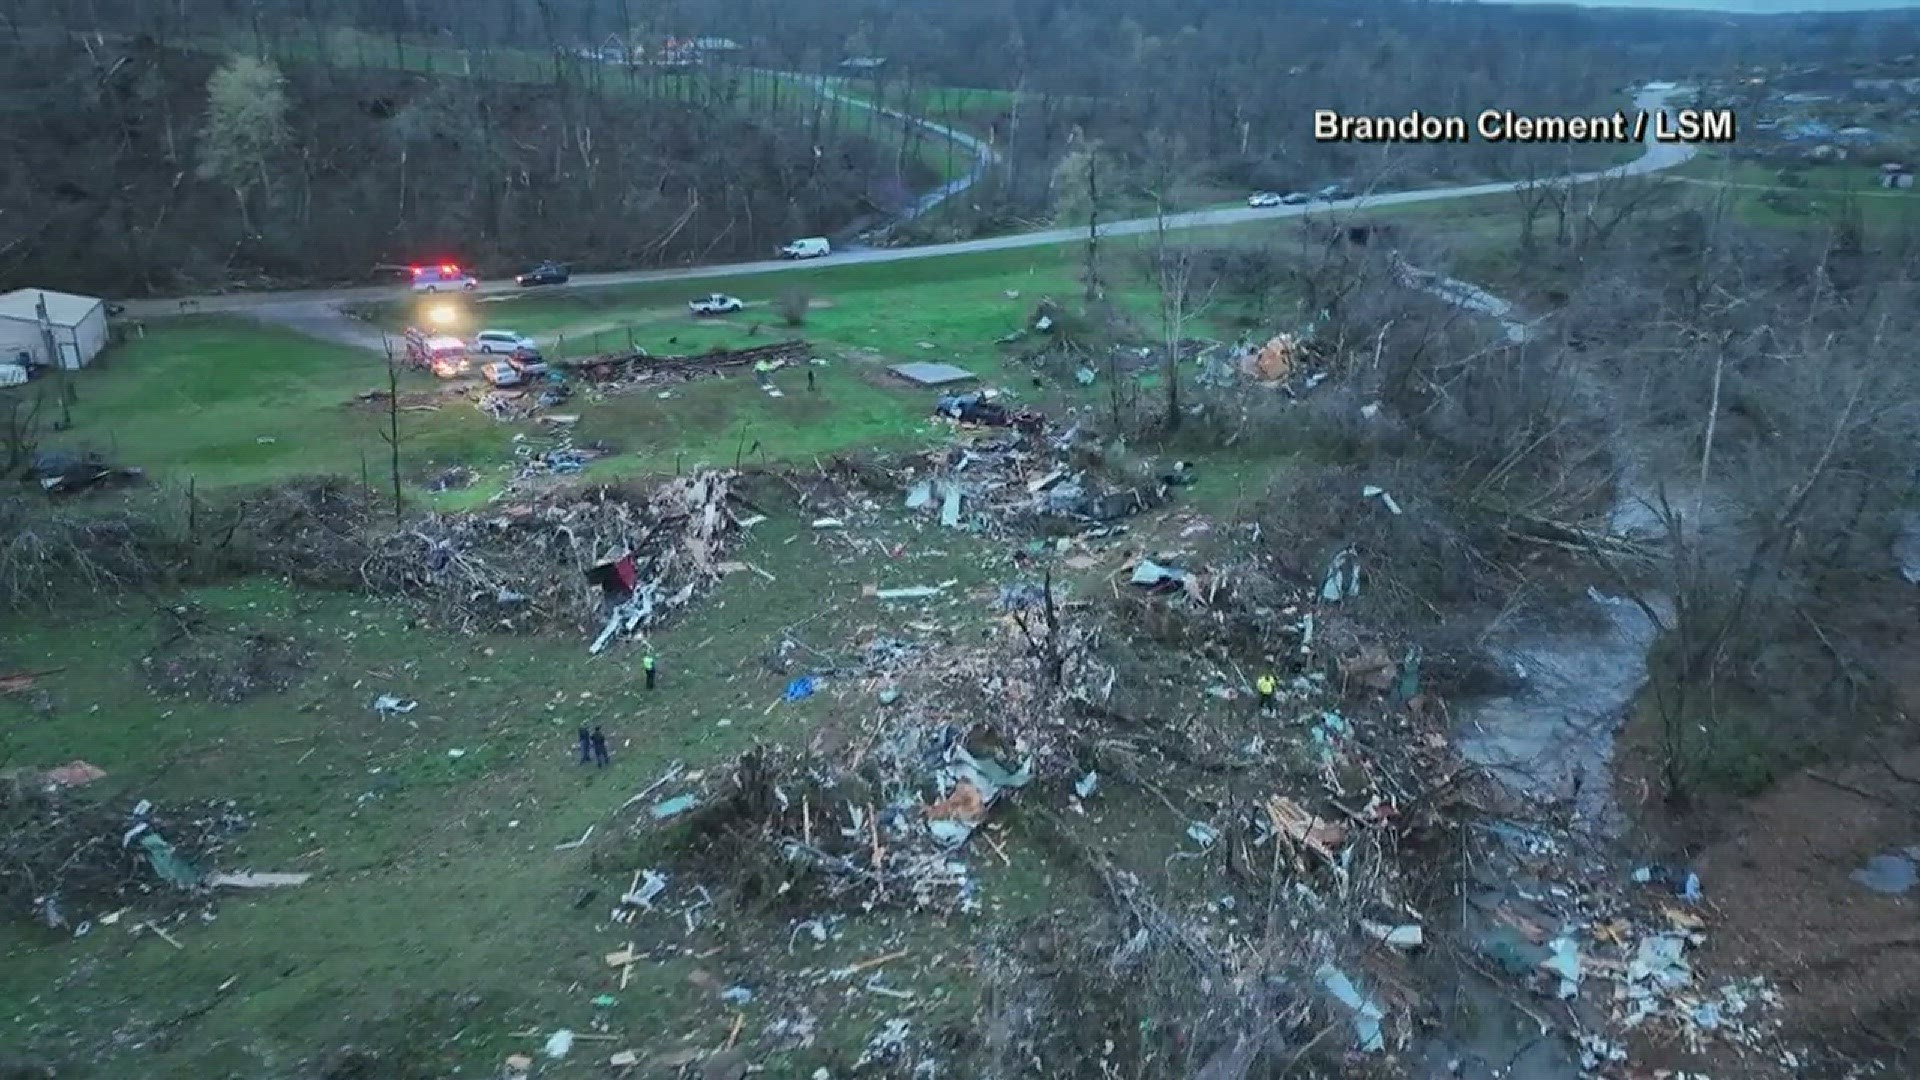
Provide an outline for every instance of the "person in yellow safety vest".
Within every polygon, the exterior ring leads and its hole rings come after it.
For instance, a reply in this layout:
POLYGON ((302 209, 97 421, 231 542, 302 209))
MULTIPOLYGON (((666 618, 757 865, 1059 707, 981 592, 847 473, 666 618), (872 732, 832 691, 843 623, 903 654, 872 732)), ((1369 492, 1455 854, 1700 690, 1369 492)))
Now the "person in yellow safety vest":
POLYGON ((643 656, 642 663, 645 679, 645 689, 650 690, 655 689, 656 679, 656 658, 652 651, 648 650, 643 656))
POLYGON ((763 386, 770 382, 770 377, 776 366, 772 360, 763 359, 755 362, 754 367, 756 378, 763 386))
POLYGON ((1256 681, 1256 687, 1259 709, 1264 711, 1272 707, 1277 691, 1277 679, 1270 673, 1264 673, 1256 681))

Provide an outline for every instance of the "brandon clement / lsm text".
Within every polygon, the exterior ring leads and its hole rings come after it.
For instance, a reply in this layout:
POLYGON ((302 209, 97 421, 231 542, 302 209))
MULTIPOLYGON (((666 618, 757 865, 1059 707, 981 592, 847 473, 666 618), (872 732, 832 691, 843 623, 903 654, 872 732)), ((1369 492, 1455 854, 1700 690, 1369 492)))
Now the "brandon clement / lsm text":
POLYGON ((1586 116, 1527 116, 1510 110, 1488 109, 1477 114, 1470 124, 1466 117, 1431 115, 1416 110, 1399 116, 1348 116, 1331 109, 1314 111, 1314 138, 1322 142, 1467 142, 1474 137, 1494 143, 1641 143, 1651 135, 1655 141, 1722 143, 1734 141, 1737 124, 1732 109, 1679 110, 1672 112, 1638 110, 1586 116))

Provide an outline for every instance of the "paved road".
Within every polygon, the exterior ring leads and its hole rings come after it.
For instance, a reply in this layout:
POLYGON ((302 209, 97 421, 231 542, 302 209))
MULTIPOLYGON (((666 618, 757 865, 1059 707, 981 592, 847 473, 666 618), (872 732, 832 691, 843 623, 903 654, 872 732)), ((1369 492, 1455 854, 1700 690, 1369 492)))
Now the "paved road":
MULTIPOLYGON (((625 271, 576 275, 568 285, 548 288, 587 288, 779 273, 814 267, 903 261, 1067 243, 1083 238, 1085 229, 1068 228, 917 247, 843 251, 823 259, 798 262, 780 260, 676 269, 625 271)), ((208 296, 181 300, 126 301, 128 317, 153 318, 186 313, 234 312, 274 317, 273 308, 313 312, 316 306, 403 299, 409 292, 404 286, 371 287, 208 296)), ((1213 209, 1168 215, 1167 226, 1179 229, 1213 227, 1282 219, 1339 210, 1358 210, 1426 203, 1512 192, 1527 183, 1523 181, 1365 195, 1351 199, 1300 206, 1213 209)), ((1680 165, 1697 153, 1692 145, 1654 142, 1650 123, 1645 152, 1632 162, 1604 170, 1575 174, 1561 181, 1571 184, 1654 173, 1680 165)), ((1635 97, 1635 107, 1649 110, 1660 108, 1681 90, 1671 84, 1651 84, 1635 97)), ((1102 237, 1148 234, 1156 228, 1155 218, 1111 222, 1099 228, 1102 237)), ((478 291, 483 295, 520 292, 510 281, 483 283, 478 291)))
POLYGON ((974 163, 967 173, 922 196, 895 218, 892 224, 898 224, 921 216, 976 184, 999 159, 998 153, 989 143, 963 131, 893 109, 877 106, 863 99, 846 94, 837 89, 827 77, 821 76, 809 80, 814 90, 826 98, 892 118, 909 122, 934 135, 966 149, 974 155, 974 163))

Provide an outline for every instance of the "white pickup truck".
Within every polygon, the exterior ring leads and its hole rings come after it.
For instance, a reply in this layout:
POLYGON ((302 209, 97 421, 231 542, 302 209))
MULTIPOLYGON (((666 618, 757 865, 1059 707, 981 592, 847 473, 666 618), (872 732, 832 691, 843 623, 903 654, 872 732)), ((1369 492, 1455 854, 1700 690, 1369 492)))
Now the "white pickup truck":
POLYGON ((738 312, 744 309, 744 303, 739 298, 724 294, 711 294, 705 297, 691 301, 688 305, 690 312, 695 316, 712 316, 738 312))

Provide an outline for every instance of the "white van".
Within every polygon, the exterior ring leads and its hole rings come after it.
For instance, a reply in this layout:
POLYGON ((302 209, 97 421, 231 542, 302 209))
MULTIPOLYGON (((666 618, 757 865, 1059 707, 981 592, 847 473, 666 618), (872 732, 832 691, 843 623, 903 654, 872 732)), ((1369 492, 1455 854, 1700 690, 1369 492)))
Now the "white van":
POLYGON ((829 241, 823 237, 810 237, 795 240, 778 250, 781 257, 791 259, 804 259, 822 257, 832 254, 829 241))
POLYGON ((472 275, 456 265, 441 264, 433 266, 415 266, 410 268, 412 288, 416 293, 435 293, 443 291, 474 291, 479 283, 472 275))

